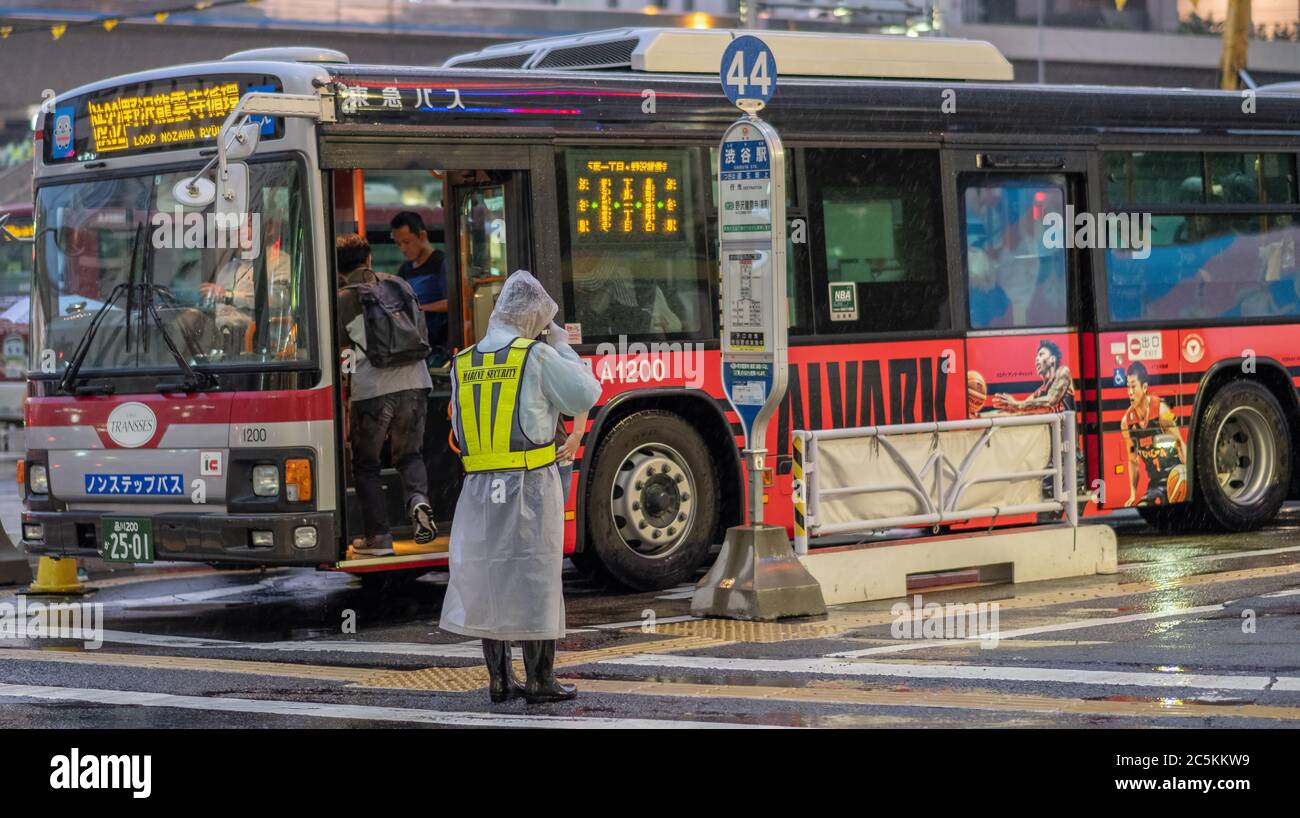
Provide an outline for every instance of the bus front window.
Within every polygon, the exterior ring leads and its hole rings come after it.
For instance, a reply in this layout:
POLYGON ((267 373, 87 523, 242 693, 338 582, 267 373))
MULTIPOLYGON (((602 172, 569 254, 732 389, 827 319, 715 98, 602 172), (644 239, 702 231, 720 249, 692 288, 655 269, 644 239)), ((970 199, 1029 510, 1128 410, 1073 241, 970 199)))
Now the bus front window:
POLYGON ((192 170, 46 186, 37 194, 37 264, 32 365, 44 372, 61 372, 69 365, 95 315, 102 312, 101 325, 90 340, 81 369, 86 375, 180 367, 167 339, 192 367, 212 367, 310 358, 306 306, 308 298, 306 198, 298 165, 291 162, 266 162, 250 166, 252 199, 248 213, 231 219, 207 209, 184 208, 172 198, 172 188, 192 170))

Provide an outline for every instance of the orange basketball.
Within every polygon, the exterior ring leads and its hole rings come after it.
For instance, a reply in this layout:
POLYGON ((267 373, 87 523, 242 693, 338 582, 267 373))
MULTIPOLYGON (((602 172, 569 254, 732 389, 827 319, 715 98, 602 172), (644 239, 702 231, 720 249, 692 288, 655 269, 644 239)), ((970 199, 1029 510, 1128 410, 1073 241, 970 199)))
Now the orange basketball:
POLYGON ((979 372, 972 370, 967 373, 968 416, 973 417, 984 407, 988 397, 987 385, 985 379, 979 372))
POLYGON ((1178 503, 1185 502, 1187 498, 1187 484, 1185 472, 1185 466, 1180 464, 1172 469, 1166 479, 1166 496, 1169 503, 1178 503))

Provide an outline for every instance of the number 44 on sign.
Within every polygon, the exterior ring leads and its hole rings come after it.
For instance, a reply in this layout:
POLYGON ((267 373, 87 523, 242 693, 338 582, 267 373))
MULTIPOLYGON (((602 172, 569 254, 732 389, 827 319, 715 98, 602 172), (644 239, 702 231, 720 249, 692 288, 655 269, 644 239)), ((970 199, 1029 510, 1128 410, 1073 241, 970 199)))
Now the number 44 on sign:
POLYGON ((743 35, 732 40, 724 52, 721 63, 722 69, 721 81, 725 92, 731 104, 758 110, 770 100, 776 91, 776 69, 774 56, 768 46, 760 39, 751 35, 743 35), (742 106, 742 101, 751 104, 742 106))

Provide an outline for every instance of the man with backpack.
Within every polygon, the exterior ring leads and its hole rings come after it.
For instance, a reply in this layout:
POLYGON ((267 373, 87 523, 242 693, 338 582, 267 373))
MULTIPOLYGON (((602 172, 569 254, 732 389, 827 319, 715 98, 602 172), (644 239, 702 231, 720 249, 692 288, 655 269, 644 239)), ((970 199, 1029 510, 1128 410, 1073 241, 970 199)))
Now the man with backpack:
POLYGON ((365 538, 361 545, 352 547, 355 555, 381 556, 394 554, 380 475, 382 448, 388 439, 393 462, 405 489, 405 509, 413 523, 416 543, 429 543, 437 534, 427 494, 427 475, 421 451, 428 400, 432 384, 425 360, 430 351, 425 323, 413 290, 403 279, 371 270, 371 248, 363 236, 347 233, 336 238, 336 268, 346 283, 338 295, 338 329, 341 346, 350 350, 343 371, 351 371, 350 430, 354 480, 361 506, 365 538))

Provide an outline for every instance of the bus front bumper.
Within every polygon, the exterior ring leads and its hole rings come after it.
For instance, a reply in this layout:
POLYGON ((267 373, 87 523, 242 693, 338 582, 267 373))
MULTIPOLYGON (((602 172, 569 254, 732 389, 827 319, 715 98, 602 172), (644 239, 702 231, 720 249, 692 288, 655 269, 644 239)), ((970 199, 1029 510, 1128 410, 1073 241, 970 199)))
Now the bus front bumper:
MULTIPOLYGON (((254 565, 317 565, 336 562, 339 557, 335 516, 329 512, 300 513, 222 514, 166 513, 140 516, 152 520, 155 560, 239 563, 254 565), (305 527, 315 528, 315 546, 304 548, 295 546, 295 531, 305 527), (271 545, 254 546, 252 533, 271 532, 271 545)), ((98 557, 102 539, 101 516, 128 516, 119 511, 108 513, 77 511, 25 511, 22 515, 23 531, 22 546, 28 553, 53 556, 98 557), (42 525, 43 539, 27 540, 28 525, 42 525)))

